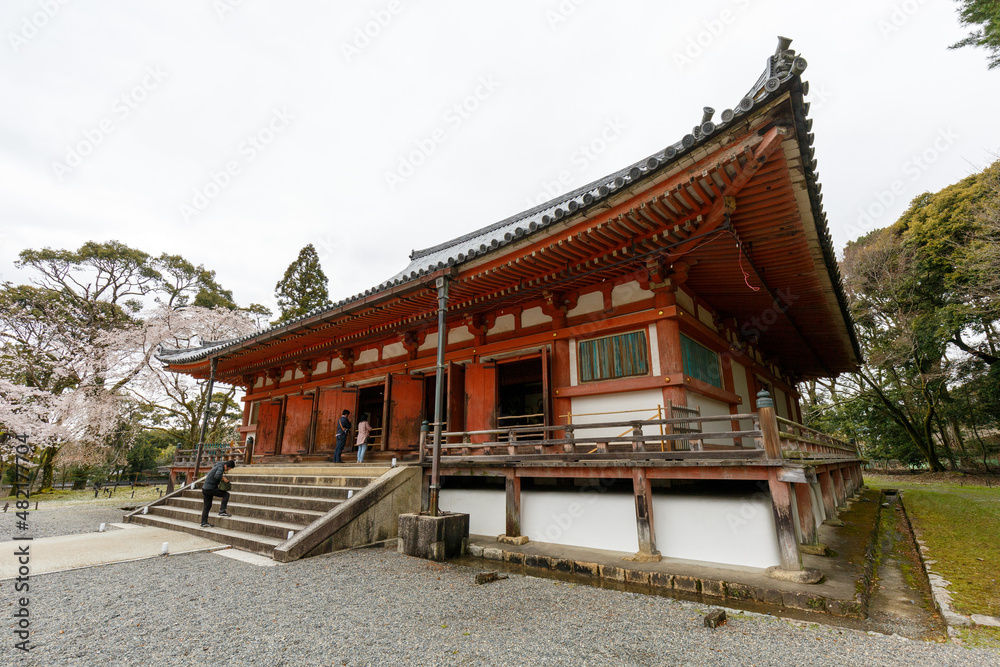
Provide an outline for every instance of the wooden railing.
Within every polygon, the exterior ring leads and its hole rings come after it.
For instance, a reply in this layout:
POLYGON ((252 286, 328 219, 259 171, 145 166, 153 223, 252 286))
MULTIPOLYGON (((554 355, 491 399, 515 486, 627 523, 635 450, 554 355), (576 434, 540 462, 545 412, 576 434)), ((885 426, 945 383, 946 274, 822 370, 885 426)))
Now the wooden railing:
POLYGON ((781 447, 784 458, 813 458, 817 455, 825 456, 831 454, 859 457, 857 447, 834 437, 803 425, 781 417, 776 417, 779 427, 779 436, 781 440, 781 447))
MULTIPOLYGON (((472 431, 442 432, 441 445, 442 462, 503 460, 513 457, 520 459, 567 459, 571 460, 656 458, 671 459, 722 459, 811 460, 858 458, 856 446, 775 415, 773 407, 764 407, 757 413, 567 424, 550 426, 521 426, 472 431), (721 431, 708 431, 703 428, 710 424, 724 424, 721 431), (751 429, 735 430, 734 424, 750 421, 751 429), (752 441, 753 447, 743 445, 752 441)), ((433 435, 429 431, 420 443, 420 461, 429 458, 433 435)))
MULTIPOLYGON (((211 443, 204 446, 202 451, 201 464, 202 468, 210 467, 219 461, 232 460, 242 464, 245 459, 245 446, 231 446, 225 443, 219 444, 211 443)), ((176 450, 172 467, 194 467, 197 455, 197 448, 176 450)))

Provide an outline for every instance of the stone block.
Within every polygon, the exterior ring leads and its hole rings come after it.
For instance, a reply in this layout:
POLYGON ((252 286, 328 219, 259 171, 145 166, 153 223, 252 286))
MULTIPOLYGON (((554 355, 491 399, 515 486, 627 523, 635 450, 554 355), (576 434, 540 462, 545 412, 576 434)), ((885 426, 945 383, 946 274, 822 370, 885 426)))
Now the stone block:
POLYGON ((470 556, 479 558, 483 557, 484 546, 472 544, 468 546, 468 552, 470 556))
POLYGON ((662 572, 650 572, 650 585, 657 588, 670 589, 673 587, 673 575, 662 572))
POLYGON ((756 600, 755 593, 753 587, 743 584, 727 582, 726 585, 726 597, 731 599, 740 600, 756 600))
POLYGON ((501 549, 494 547, 484 547, 482 551, 482 558, 489 560, 503 560, 503 552, 501 549))
POLYGON ((469 514, 448 513, 437 516, 418 514, 399 514, 399 535, 398 552, 406 555, 438 561, 462 556, 469 535, 469 514))
POLYGON ((600 567, 600 571, 601 577, 605 579, 624 582, 625 580, 625 570, 620 567, 611 565, 601 564, 600 567))
POLYGON ((503 560, 506 562, 519 565, 524 564, 525 554, 515 551, 503 551, 503 560))
POLYGON ((704 624, 706 627, 714 629, 726 623, 727 619, 725 610, 719 609, 714 609, 707 614, 704 619, 704 624))
POLYGON ((562 558, 550 558, 550 568, 556 571, 567 573, 571 573, 573 568, 571 560, 562 558))
POLYGON ((500 543, 521 546, 529 542, 529 538, 523 535, 519 536, 515 536, 499 535, 496 540, 500 543))
POLYGON ((725 597, 725 587, 724 582, 716 580, 704 579, 701 583, 701 591, 703 595, 705 595, 722 598, 725 597))
POLYGON ((625 581, 629 583, 643 585, 649 585, 650 581, 650 573, 642 570, 626 569, 625 572, 625 581))
POLYGON ((701 580, 695 577, 676 575, 673 580, 675 590, 691 593, 701 593, 701 580))
POLYGON ((577 561, 573 563, 573 571, 578 574, 585 576, 598 577, 600 576, 600 568, 597 563, 583 562, 577 561))
POLYGON ((536 554, 524 554, 524 565, 528 567, 534 567, 546 569, 548 568, 549 560, 547 556, 536 554))

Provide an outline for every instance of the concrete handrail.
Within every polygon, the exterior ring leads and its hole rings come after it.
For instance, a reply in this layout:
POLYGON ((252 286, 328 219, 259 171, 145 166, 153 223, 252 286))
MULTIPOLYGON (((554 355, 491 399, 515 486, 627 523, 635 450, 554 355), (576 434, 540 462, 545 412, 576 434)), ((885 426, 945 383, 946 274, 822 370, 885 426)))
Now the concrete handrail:
MULTIPOLYGON (((324 516, 316 520, 284 542, 275 547, 273 554, 274 560, 285 562, 296 560, 307 555, 338 531, 363 515, 377 503, 386 498, 402 485, 411 482, 419 484, 423 469, 419 466, 401 466, 388 471, 331 510, 324 516)), ((419 511, 419 493, 417 493, 417 507, 401 508, 404 512, 419 511)), ((364 546, 362 543, 351 546, 364 546)))

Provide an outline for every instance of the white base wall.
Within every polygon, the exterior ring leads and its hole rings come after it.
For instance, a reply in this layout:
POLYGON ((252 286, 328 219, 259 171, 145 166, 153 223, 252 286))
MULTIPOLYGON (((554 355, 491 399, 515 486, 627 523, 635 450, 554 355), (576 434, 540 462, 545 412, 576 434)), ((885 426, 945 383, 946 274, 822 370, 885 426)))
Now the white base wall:
MULTIPOLYGON (((781 564, 770 500, 767 494, 758 493, 751 496, 662 494, 653 492, 653 512, 657 547, 665 557, 758 568, 781 564)), ((630 493, 581 491, 523 491, 522 496, 522 533, 534 541, 632 553, 638 551, 634 498, 630 493)), ((501 490, 441 490, 440 507, 447 511, 470 513, 470 533, 491 536, 505 533, 505 493, 501 490)))

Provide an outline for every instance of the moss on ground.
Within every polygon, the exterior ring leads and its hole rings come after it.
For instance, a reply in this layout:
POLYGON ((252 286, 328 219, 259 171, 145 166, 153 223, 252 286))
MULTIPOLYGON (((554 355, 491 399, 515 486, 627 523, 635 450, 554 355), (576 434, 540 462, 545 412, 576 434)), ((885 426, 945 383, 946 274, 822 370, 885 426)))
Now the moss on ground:
POLYGON ((1000 628, 984 626, 976 626, 972 627, 964 627, 958 628, 959 638, 964 646, 971 648, 984 648, 1000 650, 1000 628))
POLYGON ((935 479, 929 483, 919 479, 879 477, 867 480, 870 485, 903 490, 904 505, 916 532, 927 548, 927 558, 935 561, 931 569, 950 582, 949 590, 953 599, 952 606, 958 613, 1000 616, 1000 549, 996 549, 996 537, 1000 532, 1000 487, 961 484, 961 478, 950 480, 935 479))

